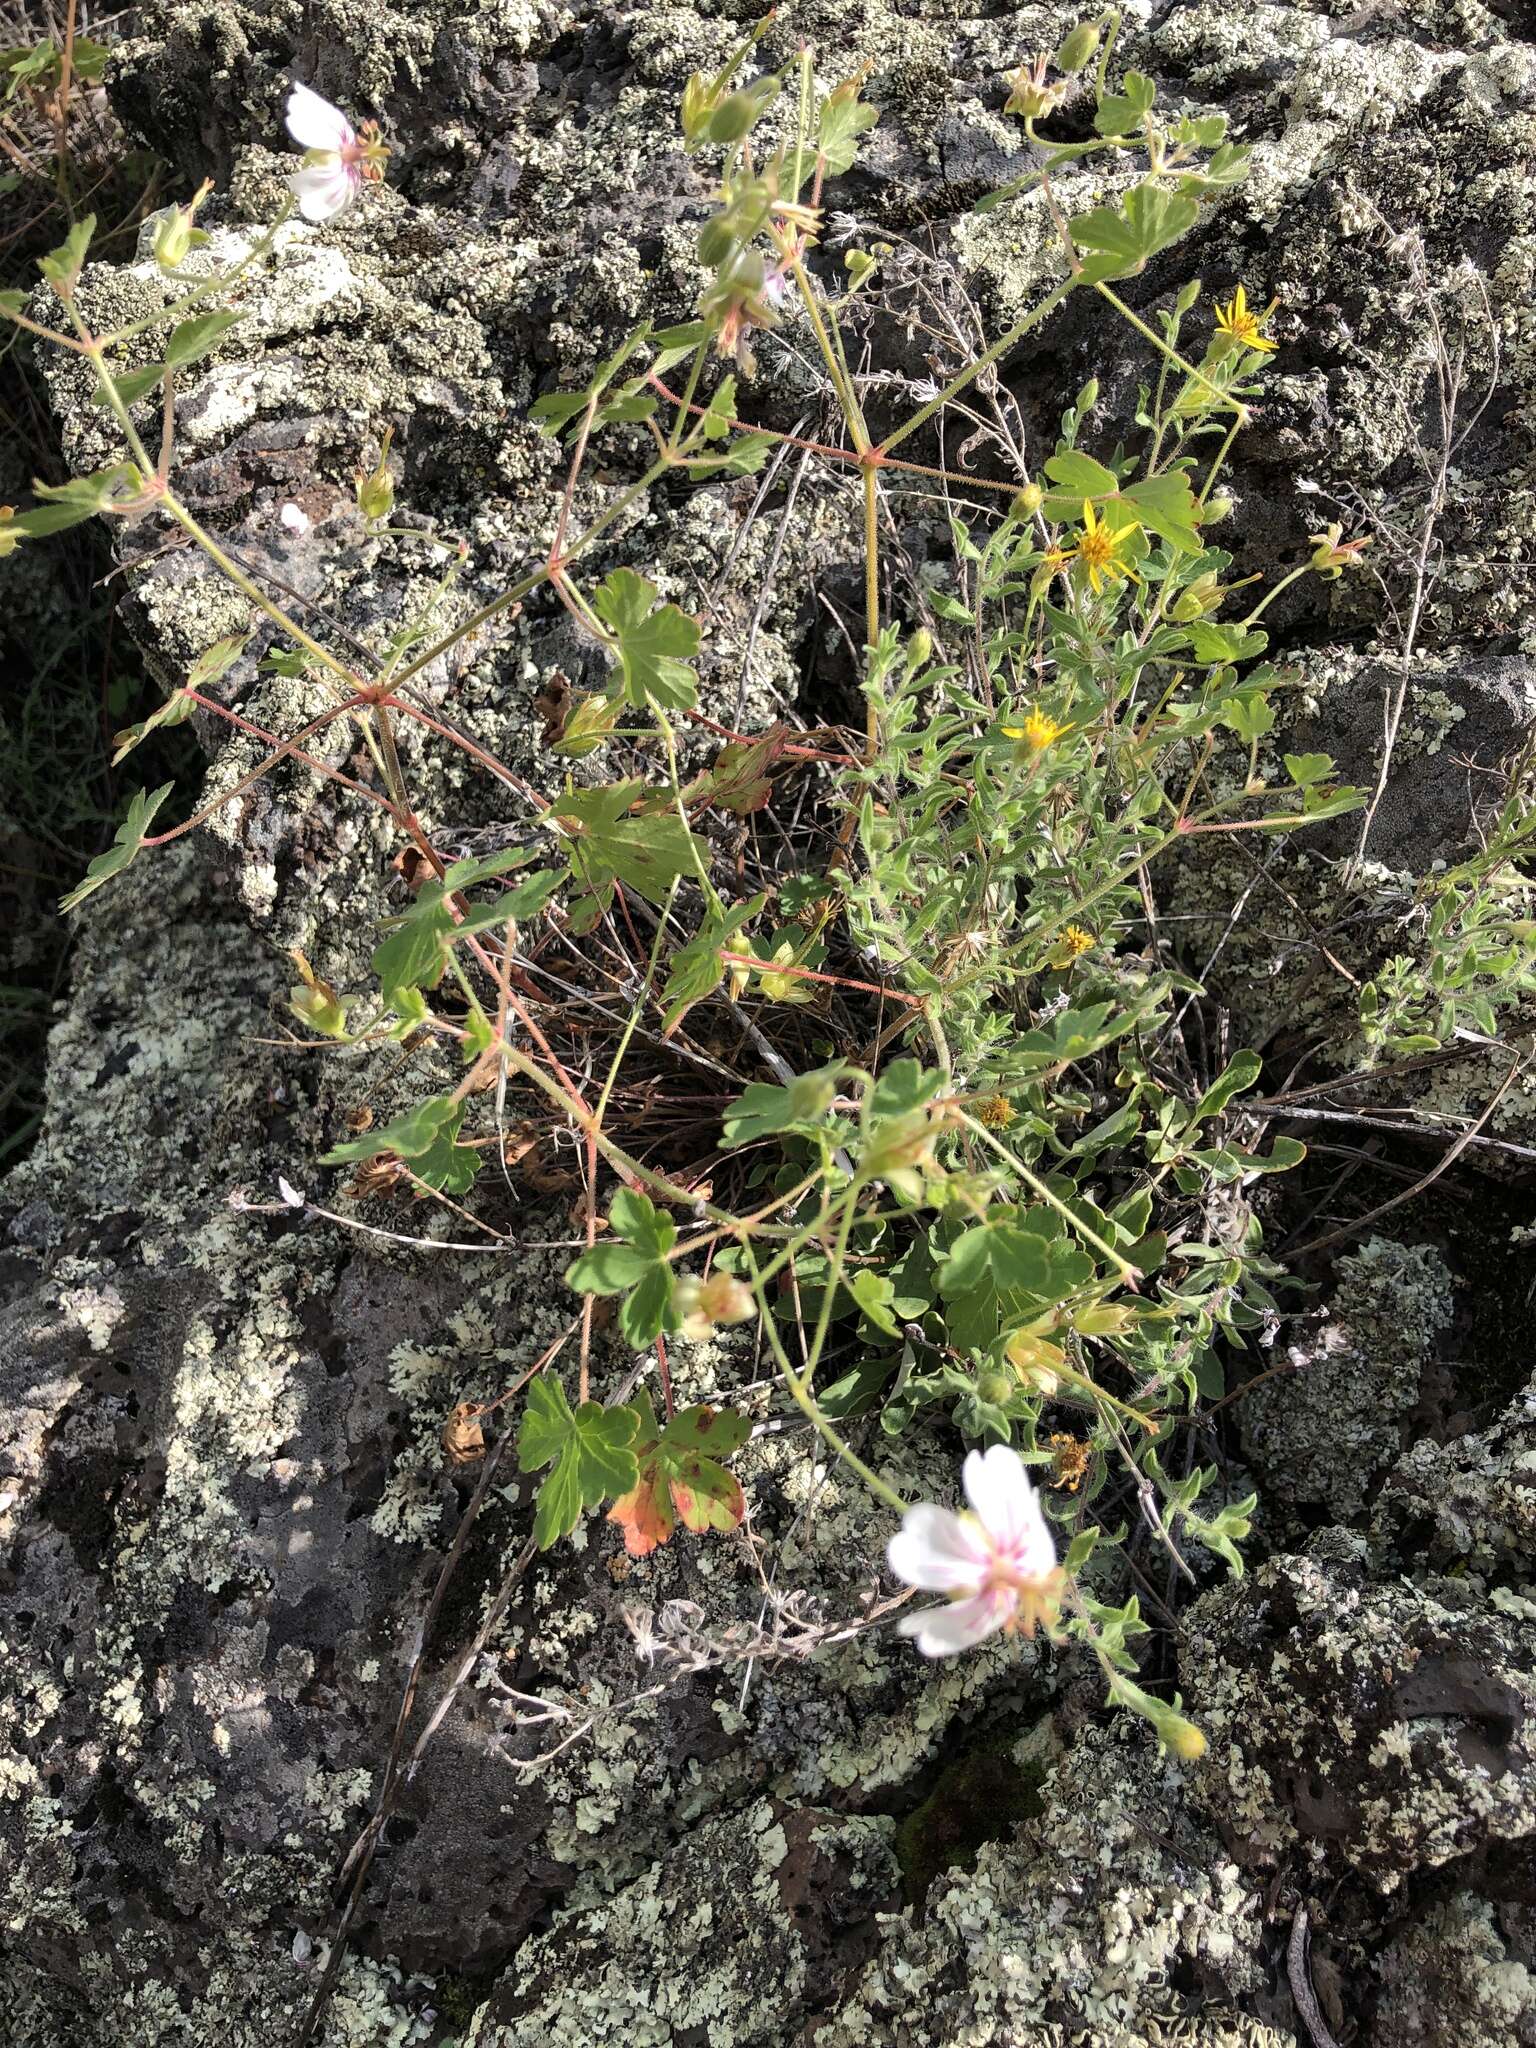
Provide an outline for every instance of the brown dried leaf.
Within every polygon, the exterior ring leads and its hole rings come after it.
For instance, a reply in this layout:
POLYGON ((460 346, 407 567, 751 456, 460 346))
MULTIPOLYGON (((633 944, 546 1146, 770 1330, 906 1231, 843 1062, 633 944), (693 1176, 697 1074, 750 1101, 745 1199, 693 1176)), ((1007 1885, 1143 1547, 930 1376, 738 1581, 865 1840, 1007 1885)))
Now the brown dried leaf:
POLYGON ((451 1466, 465 1466, 476 1462, 485 1455, 484 1433, 479 1418, 482 1411, 475 1403, 462 1402, 455 1406, 444 1425, 441 1436, 445 1454, 451 1466))

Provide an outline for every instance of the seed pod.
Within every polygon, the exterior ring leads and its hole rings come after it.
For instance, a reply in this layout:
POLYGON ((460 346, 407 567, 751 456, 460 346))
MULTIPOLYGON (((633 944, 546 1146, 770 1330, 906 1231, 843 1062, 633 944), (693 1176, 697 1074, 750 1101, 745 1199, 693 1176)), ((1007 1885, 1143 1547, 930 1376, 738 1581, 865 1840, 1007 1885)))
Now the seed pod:
POLYGON ((757 81, 753 86, 737 90, 727 95, 711 113, 708 132, 711 142, 727 144, 738 142, 745 137, 777 94, 779 87, 776 77, 757 81))
POLYGON ((1100 39, 1100 28, 1098 22, 1081 22, 1069 33, 1058 49, 1054 61, 1057 69, 1070 74, 1080 72, 1089 64, 1098 50, 1100 39))

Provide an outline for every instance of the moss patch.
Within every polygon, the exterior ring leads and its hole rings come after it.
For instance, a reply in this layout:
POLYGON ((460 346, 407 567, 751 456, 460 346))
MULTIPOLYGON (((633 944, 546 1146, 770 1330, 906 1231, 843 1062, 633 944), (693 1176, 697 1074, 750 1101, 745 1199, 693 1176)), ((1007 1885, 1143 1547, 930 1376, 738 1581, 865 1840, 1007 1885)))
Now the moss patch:
POLYGON ((1037 1743, 1020 1742, 1017 1726, 993 1732, 942 1768, 926 1798, 899 1824, 895 1845, 906 1900, 920 1916, 929 1888, 941 1873, 951 1870, 974 1871, 978 1853, 985 1843, 1005 1840, 1018 1824, 1044 1811, 1042 1789, 1049 1762, 1037 1743))

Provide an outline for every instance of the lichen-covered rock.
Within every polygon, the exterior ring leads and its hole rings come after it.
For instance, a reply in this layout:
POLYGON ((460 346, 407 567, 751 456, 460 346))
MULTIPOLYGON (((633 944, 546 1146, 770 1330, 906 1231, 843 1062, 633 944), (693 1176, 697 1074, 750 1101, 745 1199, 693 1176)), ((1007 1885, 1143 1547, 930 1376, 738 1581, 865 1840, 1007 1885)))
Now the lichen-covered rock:
POLYGON ((1529 2048, 1536 2043, 1536 1980, 1528 1956, 1516 1953, 1499 1924, 1500 1914, 1487 1902, 1464 1890, 1431 1909, 1421 1922, 1408 1927, 1393 1940, 1376 1964, 1381 1987, 1367 2038, 1381 2048, 1529 2048))
MULTIPOLYGON (((1512 1571, 1528 1580, 1536 1550, 1536 1385, 1527 1384, 1488 1429, 1465 1433, 1442 1443, 1425 1437, 1405 1451, 1388 1474, 1377 1503, 1372 1529, 1377 1542, 1401 1555, 1500 1575, 1512 1571)), ((1536 1606, 1527 1601, 1529 1619, 1536 1620, 1536 1606)), ((1507 1590, 1511 1601, 1523 1597, 1507 1590)))
POLYGON ((1335 1287, 1319 1321, 1301 1325, 1298 1337, 1285 1347, 1285 1371, 1266 1379, 1242 1400, 1241 1417, 1245 1454, 1264 1478, 1266 1500, 1323 1510, 1334 1520, 1349 1521, 1365 1505, 1375 1477, 1401 1448, 1404 1419, 1418 1400, 1422 1373, 1452 1315, 1452 1276, 1436 1249, 1371 1237, 1360 1250, 1338 1260, 1335 1287))
POLYGON ((852 1978, 879 1942, 878 1916, 894 1905, 900 1883, 888 1819, 845 1817, 758 1801, 727 1818, 705 1822, 673 1853, 598 1908, 562 1922, 525 1945, 514 1975, 478 2017, 467 2038, 473 2048, 584 2048, 610 2042, 629 2048, 669 2048, 686 2041, 714 2048, 766 2048, 816 2033, 818 2018, 838 2011, 852 1978))
MULTIPOLYGON (((404 900, 375 820, 286 762, 185 852, 145 862, 89 915, 37 1152, 8 1183, 0 1364, 0 1992, 15 2048, 261 2048, 292 2031, 314 1986, 341 1856, 370 1810, 418 1620, 465 1496, 438 1443, 453 1402, 499 1391, 563 1324, 558 1229, 487 1261, 229 1207, 232 1189, 269 1201, 279 1172, 303 1187, 359 1101, 387 1117, 447 1062, 386 1047, 306 1060, 260 1045, 295 942, 343 989, 363 987, 379 920, 404 900)), ((329 2023, 329 2048, 389 2048, 456 2037, 603 2039, 809 2041, 821 2048, 1282 2048, 1261 1989, 1268 1858, 1300 1848, 1306 1874, 1396 1885, 1463 1858, 1469 1899, 1387 1953, 1375 2048, 1417 2040, 1416 1971, 1473 2025, 1526 2022, 1477 1888, 1479 1852, 1532 1834, 1532 1601, 1515 1580, 1530 1527, 1526 1420, 1504 1422, 1400 1459, 1380 1498, 1374 1554, 1336 1534, 1199 1603, 1178 1640, 1179 1682, 1213 1745, 1192 1775, 1158 1761, 1139 1727, 1081 1728, 1018 1829, 898 1908, 892 1812, 971 1718, 1046 1706, 1053 1674, 1009 1642, 939 1668, 874 1630, 822 1652, 663 1680, 630 1646, 663 1616, 725 1652, 766 1610, 747 1543, 679 1544, 637 1563, 600 1527, 528 1578, 384 1837, 329 2023), (1467 1563, 1501 1582, 1384 1578, 1383 1556, 1417 1572, 1426 1528, 1434 1565, 1467 1563)), ((243 322, 179 387, 180 477, 198 517, 345 652, 461 618, 543 557, 557 521, 565 458, 526 421, 536 394, 581 379, 632 322, 691 310, 707 173, 681 150, 675 104, 689 71, 722 63, 758 10, 742 4, 471 0, 146 0, 112 72, 118 107, 185 177, 219 176, 202 263, 248 251, 281 195, 280 103, 291 74, 391 128, 390 185, 330 228, 290 224, 237 290, 243 322), (468 542, 447 589, 443 551, 363 531, 352 487, 393 427, 397 515, 468 542)), ((1234 575, 1294 563, 1335 492, 1413 530, 1428 406, 1423 288, 1400 235, 1413 226, 1437 307, 1465 306, 1471 393, 1493 358, 1472 262, 1502 348, 1499 384, 1450 474, 1381 857, 1409 865, 1462 844, 1464 817, 1442 817, 1460 751, 1489 767, 1526 716, 1532 614, 1536 52, 1478 0, 1415 0, 1391 10, 1200 0, 1129 7, 1121 54, 1191 112, 1229 111, 1256 173, 1173 259, 1126 288, 1147 309, 1193 273, 1280 297, 1281 372, 1238 456, 1234 575)), ((761 45, 769 66, 811 41, 824 82, 862 66, 883 121, 834 203, 893 242, 866 331, 874 408, 903 403, 936 370, 915 279, 1015 318, 1061 270, 1039 207, 967 208, 1026 166, 1002 74, 1071 25, 1076 6, 785 0, 761 45)), ((706 706, 732 722, 847 685, 834 617, 858 546, 845 487, 806 464, 792 521, 763 517, 754 478, 635 502, 590 566, 631 560, 706 619, 706 706)), ((1337 924, 1352 973, 1409 887, 1376 868, 1349 898, 1322 845, 1277 860, 1256 950, 1239 934, 1215 977, 1247 1034, 1277 1018, 1352 1050, 1316 934, 1337 924)), ((883 1519, 791 1433, 763 1432, 740 1463, 775 1594, 855 1622, 879 1558, 883 1519)), ((256 628, 220 689, 254 725, 287 732, 327 701, 310 681, 259 667, 269 629, 187 550, 149 551, 120 580, 128 626, 168 686, 213 639, 256 628)), ((518 770, 542 774, 540 692, 598 659, 540 595, 519 616, 422 672, 423 696, 518 770)), ((1392 679, 1393 619, 1368 578, 1298 585, 1266 613, 1276 652, 1307 651, 1305 708, 1372 769, 1371 707, 1392 679)), ((1256 1478, 1312 1512, 1363 1503, 1362 1461, 1390 1463, 1412 1372, 1359 1344, 1325 1493, 1300 1469, 1325 1420, 1300 1381, 1254 1413, 1256 1478)), ((1090 371, 1123 419, 1147 362, 1092 303, 1075 302, 1003 371, 1039 464, 1061 403, 1090 371)), ((523 825, 509 795, 408 723, 402 747, 424 817, 454 851, 523 825)), ((484 1512, 423 1674, 429 1708, 527 1530, 516 1485, 484 1512)), ((764 341, 753 403, 783 427, 827 418, 803 332, 764 341)), ((87 273, 86 312, 111 322, 163 301, 145 251, 87 273)), ((70 461, 86 469, 114 451, 81 373, 61 364, 52 387, 70 461)), ((945 533, 922 494, 889 492, 904 570, 943 583, 945 533)), ((1225 916, 1252 869, 1210 842, 1175 917, 1225 916)), ((263 744, 209 721, 210 794, 232 790, 263 744)), ((577 520, 600 514, 637 471, 621 440, 576 493, 577 520)), ((904 1450, 901 1483, 937 1493, 946 1459, 904 1450)), ((730 1361, 682 1358, 678 1378, 702 1398, 730 1361)), ((1429 1315, 1441 1297, 1427 1256, 1413 1270, 1429 1315)))
POLYGON ((1272 1558, 1248 1579, 1206 1595, 1189 1611, 1186 1677, 1211 1742, 1195 1774, 1195 1792, 1247 1866, 1259 1870, 1299 1847, 1317 1868, 1344 1861, 1371 1886, 1390 1892, 1406 1875, 1536 1835, 1536 1631, 1527 1615, 1510 1612, 1457 1581, 1442 1579, 1423 1585, 1372 1577, 1364 1543, 1337 1530, 1315 1539, 1308 1553, 1272 1558))
POLYGON ((1042 1785, 1040 1816, 1022 1822, 1013 1839, 984 1845, 972 1871, 934 1882, 919 1921, 909 1910, 888 1926, 883 1944, 843 2007, 816 2035, 818 2048, 859 2048, 877 2041, 894 2047, 1002 2048, 1016 2040, 1112 2042, 1264 2042, 1266 2030, 1249 2024, 1238 2002, 1260 1982, 1261 1898, 1209 1828, 1188 1808, 1179 1767, 1160 1761, 1144 1730, 1124 1723, 1084 1731, 1042 1785))

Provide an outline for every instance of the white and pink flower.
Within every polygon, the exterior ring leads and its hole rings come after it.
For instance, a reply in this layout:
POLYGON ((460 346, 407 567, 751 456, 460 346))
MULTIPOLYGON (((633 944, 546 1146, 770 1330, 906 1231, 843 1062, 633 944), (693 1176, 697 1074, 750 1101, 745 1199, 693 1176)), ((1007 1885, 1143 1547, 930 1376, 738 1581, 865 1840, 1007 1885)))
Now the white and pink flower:
POLYGON ((904 1617, 899 1626, 927 1657, 952 1655, 1001 1630, 1020 1630, 1030 1636, 1057 1612, 1063 1576, 1038 1497, 1017 1454, 1005 1444, 967 1455, 961 1477, 972 1512, 957 1512, 927 1502, 911 1506, 886 1551, 891 1571, 913 1588, 947 1595, 951 1604, 904 1617))
POLYGON ((380 180, 388 152, 379 138, 377 123, 365 122, 358 133, 341 111, 303 84, 294 84, 284 113, 288 134, 306 150, 304 167, 287 179, 305 218, 319 223, 337 216, 354 201, 366 180, 380 180))

